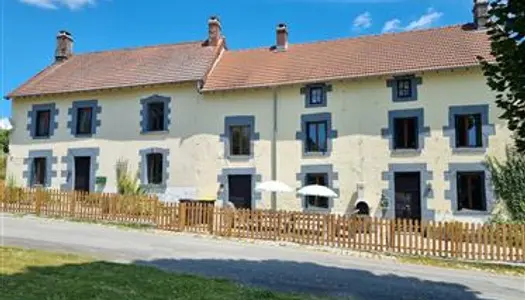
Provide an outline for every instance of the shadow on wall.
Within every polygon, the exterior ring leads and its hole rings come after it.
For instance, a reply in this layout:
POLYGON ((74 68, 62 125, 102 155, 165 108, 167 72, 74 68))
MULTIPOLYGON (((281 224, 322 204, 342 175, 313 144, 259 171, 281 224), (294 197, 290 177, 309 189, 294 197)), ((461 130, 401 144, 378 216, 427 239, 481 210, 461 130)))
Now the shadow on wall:
MULTIPOLYGON (((243 284, 279 291, 307 293, 322 296, 340 297, 340 299, 442 299, 450 300, 459 299, 465 300, 480 299, 478 295, 465 286, 458 284, 428 281, 410 277, 403 277, 393 274, 377 275, 369 271, 328 267, 310 263, 300 263, 274 260, 260 261, 232 260, 181 260, 161 259, 150 261, 138 261, 137 264, 158 267, 165 270, 230 279, 243 284)), ((207 281, 191 276, 174 276, 158 270, 130 265, 100 262, 58 266, 28 267, 24 272, 6 275, 0 273, 5 288, 2 292, 3 299, 44 299, 48 297, 55 299, 191 299, 284 299, 268 291, 248 290, 239 291, 236 287, 222 280, 207 281)))

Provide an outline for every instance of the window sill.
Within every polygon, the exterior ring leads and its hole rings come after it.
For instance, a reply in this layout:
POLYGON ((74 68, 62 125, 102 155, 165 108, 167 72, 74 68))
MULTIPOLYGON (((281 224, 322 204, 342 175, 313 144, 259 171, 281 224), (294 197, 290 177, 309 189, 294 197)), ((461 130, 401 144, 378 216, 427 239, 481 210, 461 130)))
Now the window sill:
POLYGON ((453 148, 453 153, 456 154, 483 154, 486 152, 487 148, 485 147, 476 147, 478 148, 471 147, 473 148, 465 147, 460 147, 458 148, 453 148))
POLYGON ((303 155, 303 157, 326 157, 330 156, 330 152, 304 152, 303 155))
POLYGON ((390 152, 394 156, 413 156, 420 155, 421 153, 421 149, 394 149, 390 152))
POLYGON ((49 136, 33 136, 33 139, 36 140, 42 140, 49 139, 51 138, 50 134, 49 136))
POLYGON ((144 131, 140 133, 143 135, 163 135, 169 133, 169 130, 163 130, 161 131, 144 131))
POLYGON ((147 194, 160 194, 165 193, 165 192, 167 188, 166 184, 144 184, 140 186, 143 190, 144 189, 147 194))
POLYGON ((249 155, 228 155, 227 158, 228 160, 237 161, 247 161, 253 158, 253 156, 249 155))
POLYGON ((77 138, 92 138, 94 134, 92 133, 84 133, 82 134, 75 134, 74 137, 77 138))
POLYGON ((309 213, 316 213, 329 214, 331 211, 331 209, 329 208, 309 207, 305 207, 307 208, 304 208, 304 212, 309 213))
POLYGON ((458 210, 454 211, 453 214, 455 216, 483 216, 490 215, 490 213, 491 212, 487 211, 471 210, 465 209, 463 209, 459 211, 458 210))
POLYGON ((408 97, 397 97, 393 99, 393 102, 406 102, 417 101, 418 99, 412 96, 408 97))

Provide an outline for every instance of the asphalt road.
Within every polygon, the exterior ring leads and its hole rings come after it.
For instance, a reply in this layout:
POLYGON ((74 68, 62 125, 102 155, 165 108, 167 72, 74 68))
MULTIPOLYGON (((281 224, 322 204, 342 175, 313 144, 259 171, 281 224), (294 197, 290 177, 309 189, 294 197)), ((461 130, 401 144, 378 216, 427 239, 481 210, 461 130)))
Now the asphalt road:
POLYGON ((126 230, 105 226, 30 217, 15 217, 0 213, 1 243, 7 245, 81 253, 112 261, 153 265, 166 270, 232 279, 241 283, 282 291, 293 291, 356 299, 460 299, 464 300, 475 299, 525 299, 525 278, 497 275, 476 271, 450 270, 423 266, 402 264, 386 259, 374 259, 288 247, 197 237, 185 234, 166 234, 136 230, 126 230))

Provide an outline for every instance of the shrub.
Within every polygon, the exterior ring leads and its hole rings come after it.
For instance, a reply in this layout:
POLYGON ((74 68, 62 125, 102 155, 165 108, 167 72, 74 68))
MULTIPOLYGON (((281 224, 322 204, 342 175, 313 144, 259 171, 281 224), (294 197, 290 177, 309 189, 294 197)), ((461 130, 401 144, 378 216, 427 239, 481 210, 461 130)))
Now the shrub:
POLYGON ((128 170, 128 161, 123 159, 119 159, 116 164, 117 189, 119 194, 124 195, 141 195, 145 194, 144 189, 140 186, 139 181, 139 171, 136 172, 135 176, 131 175, 128 170))
POLYGON ((489 157, 486 164, 490 172, 495 194, 498 200, 493 218, 493 222, 525 223, 525 154, 520 154, 512 147, 506 148, 506 157, 504 162, 492 157, 489 157))

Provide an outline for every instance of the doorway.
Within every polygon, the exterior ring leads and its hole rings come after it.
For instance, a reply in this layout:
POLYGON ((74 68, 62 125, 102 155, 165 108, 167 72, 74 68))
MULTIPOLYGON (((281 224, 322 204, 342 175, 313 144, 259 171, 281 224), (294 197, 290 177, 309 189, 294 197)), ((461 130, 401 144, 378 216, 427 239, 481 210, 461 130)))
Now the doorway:
POLYGON ((228 198, 231 203, 238 209, 252 209, 252 175, 228 175, 228 198))
POLYGON ((421 220, 421 189, 420 172, 396 172, 394 176, 395 184, 395 218, 406 219, 421 220))
POLYGON ((74 158, 74 190, 79 191, 90 192, 90 180, 91 176, 90 175, 91 157, 87 156, 79 156, 74 158))

